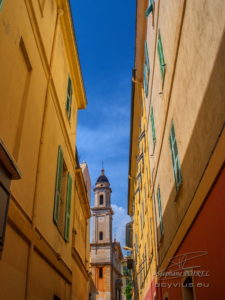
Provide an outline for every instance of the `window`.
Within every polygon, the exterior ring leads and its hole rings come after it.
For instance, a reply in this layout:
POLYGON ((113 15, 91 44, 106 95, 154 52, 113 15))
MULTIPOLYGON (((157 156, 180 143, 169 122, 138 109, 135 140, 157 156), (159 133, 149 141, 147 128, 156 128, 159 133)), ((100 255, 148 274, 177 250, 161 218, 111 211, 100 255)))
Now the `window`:
POLYGON ((192 279, 193 278, 189 276, 189 277, 186 278, 183 284, 183 299, 186 300, 194 300, 194 287, 192 279))
POLYGON ((161 37, 160 31, 159 30, 158 37, 158 44, 157 49, 158 47, 158 52, 160 67, 162 77, 163 81, 164 81, 166 66, 164 56, 163 47, 161 37))
POLYGON ((155 147, 156 139, 155 126, 154 117, 153 108, 151 108, 150 118, 151 122, 152 135, 153 147, 155 147))
POLYGON ((145 13, 146 17, 152 12, 153 12, 154 6, 154 0, 149 0, 149 4, 147 9, 145 13))
POLYGON ((70 215, 71 205, 72 183, 72 178, 67 169, 63 157, 63 153, 61 145, 60 147, 59 145, 58 152, 57 170, 56 177, 55 191, 54 210, 53 219, 59 230, 64 237, 65 241, 69 241, 69 235, 70 215))
POLYGON ((99 268, 99 278, 103 278, 103 268, 101 268, 103 267, 99 268))
POLYGON ((150 69, 149 58, 148 51, 147 42, 145 42, 145 56, 144 71, 143 69, 144 75, 143 73, 144 79, 144 89, 146 97, 147 97, 148 93, 148 89, 149 79, 150 69))
POLYGON ((100 205, 103 205, 103 195, 100 195, 99 202, 100 205))
POLYGON ((161 198, 160 186, 159 188, 158 186, 157 195, 158 211, 159 220, 160 226, 160 231, 161 237, 164 233, 163 220, 162 213, 161 198))
POLYGON ((172 161, 174 173, 176 189, 178 191, 180 184, 181 186, 182 180, 181 171, 178 154, 178 149, 175 134, 174 124, 172 124, 172 125, 169 138, 170 145, 172 157, 172 161))
POLYGON ((66 106, 66 110, 68 118, 69 120, 71 116, 72 97, 72 81, 70 77, 68 77, 67 95, 66 106))
POLYGON ((99 233, 99 240, 103 240, 103 232, 101 230, 99 233))

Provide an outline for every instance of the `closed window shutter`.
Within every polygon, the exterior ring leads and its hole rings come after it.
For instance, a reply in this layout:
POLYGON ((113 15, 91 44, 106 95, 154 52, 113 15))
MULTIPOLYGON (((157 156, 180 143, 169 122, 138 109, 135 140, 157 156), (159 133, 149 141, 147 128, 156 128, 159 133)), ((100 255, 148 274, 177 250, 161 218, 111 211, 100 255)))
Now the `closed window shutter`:
POLYGON ((146 17, 153 11, 154 4, 154 0, 149 0, 149 5, 145 13, 146 17))
POLYGON ((172 162, 173 166, 175 181, 177 191, 182 181, 181 171, 180 167, 178 151, 176 139, 175 135, 174 124, 172 124, 169 140, 170 144, 172 158, 172 162))
POLYGON ((144 67, 144 89, 146 97, 148 95, 148 91, 147 76, 147 68, 145 64, 144 67))
POLYGON ((66 203, 65 223, 65 226, 64 237, 66 241, 69 241, 69 232, 70 222, 71 204, 72 186, 72 178, 70 174, 68 174, 67 186, 66 203))
POLYGON ((148 49, 147 42, 145 42, 145 56, 144 71, 143 69, 144 75, 144 89, 146 97, 147 97, 148 93, 149 76, 150 72, 150 67, 149 58, 148 49))
POLYGON ((61 189, 62 182, 63 166, 63 153, 62 148, 60 145, 58 148, 57 171, 56 176, 55 190, 54 209, 54 213, 53 218, 55 223, 58 224, 59 218, 60 205, 61 189))
POLYGON ((4 0, 0 0, 0 10, 2 8, 4 0))
POLYGON ((152 133, 153 144, 155 145, 156 141, 156 135, 155 131, 154 116, 153 109, 152 107, 150 117, 151 121, 152 133))
POLYGON ((145 42, 145 63, 147 67, 147 72, 150 72, 150 67, 149 58, 148 49, 147 42, 145 42))
POLYGON ((160 188, 158 187, 157 195, 158 209, 159 216, 160 226, 160 230, 161 236, 164 232, 163 223, 162 212, 161 201, 161 197, 160 188))
POLYGON ((72 92, 73 94, 72 86, 72 82, 70 76, 68 79, 67 95, 66 109, 69 120, 71 116, 71 112, 72 98, 72 92))
POLYGON ((162 77, 164 80, 165 72, 165 65, 166 67, 165 62, 163 48, 162 44, 161 35, 159 31, 158 38, 158 47, 157 45, 159 59, 160 63, 160 68, 162 77))

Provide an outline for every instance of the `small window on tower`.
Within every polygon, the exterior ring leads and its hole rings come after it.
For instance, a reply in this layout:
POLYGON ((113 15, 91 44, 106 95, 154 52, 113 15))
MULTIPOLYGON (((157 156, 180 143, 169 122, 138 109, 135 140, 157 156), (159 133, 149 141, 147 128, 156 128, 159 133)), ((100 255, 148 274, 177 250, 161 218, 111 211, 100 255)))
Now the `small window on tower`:
POLYGON ((103 205, 103 195, 100 195, 99 201, 100 205, 103 205))
POLYGON ((99 240, 103 240, 103 232, 101 232, 103 231, 99 232, 99 240))
POLYGON ((99 278, 103 278, 103 268, 101 268, 103 267, 99 268, 99 278))

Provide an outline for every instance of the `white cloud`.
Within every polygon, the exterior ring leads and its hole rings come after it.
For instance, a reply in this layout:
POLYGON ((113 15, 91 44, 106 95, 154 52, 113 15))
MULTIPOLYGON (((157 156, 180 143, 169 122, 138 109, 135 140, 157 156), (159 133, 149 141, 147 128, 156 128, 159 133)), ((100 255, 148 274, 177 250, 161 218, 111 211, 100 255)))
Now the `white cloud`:
POLYGON ((112 208, 114 212, 113 219, 113 239, 114 237, 114 232, 116 235, 116 240, 120 242, 121 243, 121 247, 124 247, 125 245, 125 233, 126 225, 129 221, 130 223, 130 217, 128 216, 126 211, 124 207, 119 206, 115 204, 112 204, 112 208))

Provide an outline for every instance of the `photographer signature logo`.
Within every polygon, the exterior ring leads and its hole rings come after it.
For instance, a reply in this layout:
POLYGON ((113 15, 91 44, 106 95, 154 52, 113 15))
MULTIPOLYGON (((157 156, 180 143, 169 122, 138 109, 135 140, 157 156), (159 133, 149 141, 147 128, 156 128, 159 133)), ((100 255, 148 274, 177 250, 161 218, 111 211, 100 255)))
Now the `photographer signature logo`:
POLYGON ((170 260, 169 265, 169 266, 166 271, 158 272, 155 274, 161 279, 172 279, 189 276, 202 277, 208 277, 209 275, 209 271, 199 269, 202 267, 197 263, 199 258, 203 256, 205 256, 209 253, 206 251, 196 251, 194 252, 190 252, 175 256, 170 260))

